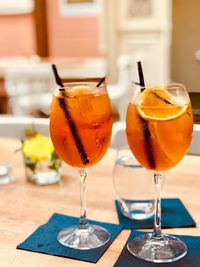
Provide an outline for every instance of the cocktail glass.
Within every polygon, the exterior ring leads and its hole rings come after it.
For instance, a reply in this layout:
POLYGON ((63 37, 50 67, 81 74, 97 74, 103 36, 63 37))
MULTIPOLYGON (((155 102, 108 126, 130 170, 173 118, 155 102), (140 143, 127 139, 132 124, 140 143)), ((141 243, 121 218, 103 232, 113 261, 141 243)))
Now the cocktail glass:
POLYGON ((50 132, 53 144, 58 155, 68 164, 78 170, 81 181, 81 192, 80 197, 81 205, 80 220, 78 225, 62 230, 58 236, 58 241, 63 245, 77 249, 89 249, 98 247, 104 245, 110 239, 110 235, 108 231, 102 227, 95 225, 90 225, 87 219, 86 212, 86 201, 85 197, 86 183, 88 168, 98 162, 103 157, 106 152, 110 142, 112 129, 112 116, 110 103, 105 84, 98 87, 96 83, 88 82, 83 83, 66 83, 63 88, 61 88, 55 91, 52 103, 50 117, 50 132))
POLYGON ((192 139, 193 123, 193 119, 192 110, 188 94, 184 86, 180 84, 172 84, 168 86, 153 86, 136 93, 132 99, 128 107, 126 121, 127 125, 126 129, 128 144, 133 154, 142 165, 153 172, 156 192, 155 205, 155 224, 153 234, 145 234, 135 238, 129 242, 127 246, 129 251, 135 256, 144 260, 157 263, 173 262, 183 257, 187 252, 187 247, 182 241, 170 235, 161 234, 161 204, 160 193, 163 180, 163 171, 170 169, 180 161, 186 153, 192 139))

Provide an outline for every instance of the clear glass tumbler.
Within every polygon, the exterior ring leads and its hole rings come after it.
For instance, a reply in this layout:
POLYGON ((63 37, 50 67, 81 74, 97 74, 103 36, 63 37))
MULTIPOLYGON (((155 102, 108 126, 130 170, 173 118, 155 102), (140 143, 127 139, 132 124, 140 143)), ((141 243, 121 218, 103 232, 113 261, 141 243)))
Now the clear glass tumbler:
POLYGON ((115 164, 113 170, 113 182, 115 191, 118 198, 117 200, 120 206, 123 215, 131 219, 140 220, 144 220, 149 218, 153 216, 154 212, 154 202, 155 204, 154 195, 154 184, 151 178, 151 174, 137 161, 128 147, 125 147, 118 149, 115 164))

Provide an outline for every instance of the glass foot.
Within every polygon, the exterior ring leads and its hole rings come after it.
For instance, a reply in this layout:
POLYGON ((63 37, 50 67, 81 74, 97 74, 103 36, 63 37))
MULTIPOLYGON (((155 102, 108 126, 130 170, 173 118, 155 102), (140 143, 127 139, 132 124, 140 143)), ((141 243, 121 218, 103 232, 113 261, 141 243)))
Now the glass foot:
POLYGON ((59 233, 57 238, 60 243, 65 246, 77 249, 85 250, 95 248, 102 246, 107 243, 110 239, 110 235, 108 231, 102 227, 95 225, 88 225, 90 226, 84 229, 80 229, 76 226, 64 229, 59 233))
POLYGON ((162 237, 160 238, 156 238, 151 234, 147 235, 142 235, 137 237, 130 241, 127 245, 128 251, 136 257, 149 262, 160 263, 164 263, 177 261, 183 257, 187 254, 187 246, 180 240, 172 236, 166 235, 162 235, 162 237))

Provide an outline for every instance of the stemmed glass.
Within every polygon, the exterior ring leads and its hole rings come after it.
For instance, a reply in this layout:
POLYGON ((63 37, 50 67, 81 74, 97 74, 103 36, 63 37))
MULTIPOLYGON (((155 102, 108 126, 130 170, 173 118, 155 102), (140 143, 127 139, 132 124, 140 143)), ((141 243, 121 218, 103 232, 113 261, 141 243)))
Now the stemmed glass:
POLYGON ((50 117, 50 132, 53 144, 58 155, 68 164, 78 170, 80 176, 81 184, 80 200, 81 204, 79 224, 62 230, 57 237, 59 242, 63 245, 77 249, 89 249, 98 247, 104 245, 110 239, 110 235, 108 231, 102 227, 95 225, 90 225, 87 219, 86 212, 86 198, 85 193, 88 168, 98 162, 103 157, 106 152, 110 142, 112 127, 112 116, 110 103, 105 84, 103 84, 97 87, 97 83, 87 82, 80 83, 65 83, 63 87, 55 91, 52 103, 50 117))
POLYGON ((127 246, 129 251, 135 256, 144 260, 151 262, 160 263, 173 262, 183 257, 187 252, 187 246, 180 240, 170 235, 161 234, 161 205, 160 192, 163 181, 163 171, 170 169, 180 161, 186 153, 191 142, 193 127, 193 119, 192 110, 188 94, 185 87, 180 84, 172 84, 168 86, 154 86, 147 88, 135 93, 128 107, 126 122, 126 130, 128 143, 133 154, 142 165, 153 172, 156 192, 155 205, 155 222, 153 234, 145 234, 137 237, 130 241, 127 246))

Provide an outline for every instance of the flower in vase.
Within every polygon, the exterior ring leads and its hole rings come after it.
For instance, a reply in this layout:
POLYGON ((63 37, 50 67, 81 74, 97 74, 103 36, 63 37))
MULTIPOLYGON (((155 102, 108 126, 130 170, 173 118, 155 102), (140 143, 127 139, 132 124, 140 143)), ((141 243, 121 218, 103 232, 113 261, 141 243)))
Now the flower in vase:
POLYGON ((31 135, 30 136, 29 134, 27 139, 22 141, 22 146, 21 150, 23 154, 26 167, 27 167, 33 171, 35 171, 37 166, 41 166, 41 162, 48 162, 48 168, 54 170, 58 171, 61 165, 61 161, 57 155, 54 149, 54 147, 50 138, 43 135, 43 134, 39 133, 35 133, 31 135))
POLYGON ((54 148, 51 139, 39 133, 36 134, 36 135, 24 141, 23 142, 22 151, 24 155, 24 156, 28 158, 34 162, 41 161, 46 161, 51 159, 52 153, 54 152, 54 148))

